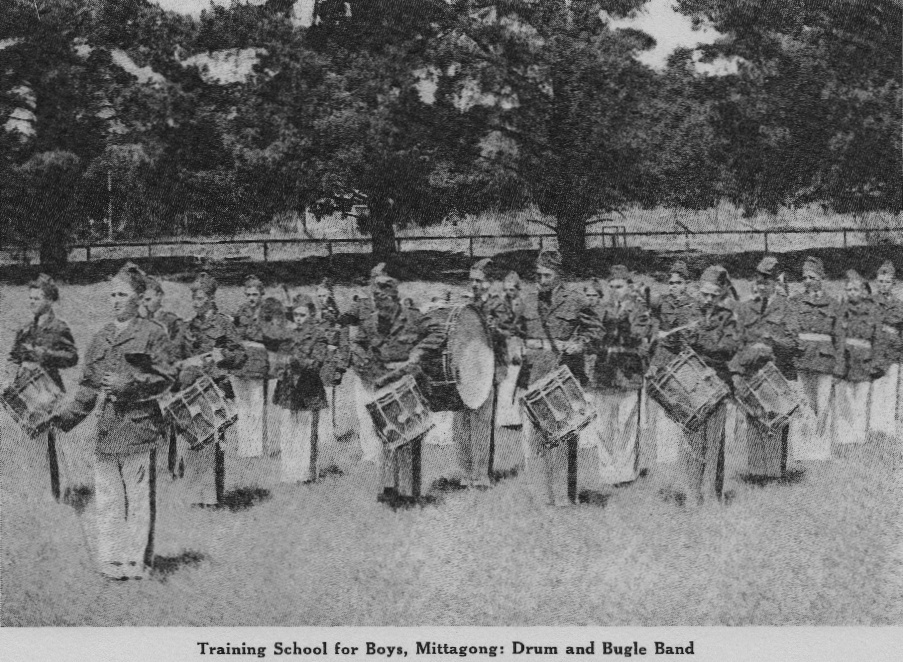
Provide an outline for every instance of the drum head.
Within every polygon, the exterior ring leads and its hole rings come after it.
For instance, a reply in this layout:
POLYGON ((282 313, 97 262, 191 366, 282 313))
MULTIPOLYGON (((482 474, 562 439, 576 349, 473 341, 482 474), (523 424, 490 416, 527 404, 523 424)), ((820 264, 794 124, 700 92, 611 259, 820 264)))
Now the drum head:
POLYGON ((484 404, 492 391, 495 369, 495 357, 486 328, 479 313, 471 307, 465 306, 458 310, 456 322, 449 333, 448 344, 454 369, 457 376, 457 389, 462 402, 470 409, 476 409, 484 404))

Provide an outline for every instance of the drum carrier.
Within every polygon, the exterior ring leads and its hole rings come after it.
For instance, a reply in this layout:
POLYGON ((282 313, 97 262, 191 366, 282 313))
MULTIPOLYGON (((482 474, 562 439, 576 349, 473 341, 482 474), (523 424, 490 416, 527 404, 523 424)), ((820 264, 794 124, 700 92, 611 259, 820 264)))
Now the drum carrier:
POLYGON ((646 393, 663 408, 670 418, 689 431, 695 430, 703 424, 713 412, 730 394, 730 390, 713 369, 708 366, 696 352, 688 348, 662 368, 650 370, 646 377, 646 393))

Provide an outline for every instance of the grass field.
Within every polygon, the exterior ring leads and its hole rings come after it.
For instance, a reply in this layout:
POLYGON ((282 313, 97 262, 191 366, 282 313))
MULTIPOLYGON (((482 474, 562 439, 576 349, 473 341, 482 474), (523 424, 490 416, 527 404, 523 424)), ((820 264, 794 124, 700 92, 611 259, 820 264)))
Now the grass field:
MULTIPOLYGON (((48 625, 759 625, 881 625, 902 623, 900 444, 881 435, 862 447, 837 449, 831 462, 794 463, 788 480, 762 486, 739 479, 745 448, 729 447, 730 503, 690 508, 662 498, 661 490, 673 481, 673 466, 663 464, 632 486, 616 489, 598 484, 594 453, 580 451, 580 488, 591 492, 591 502, 572 509, 549 509, 535 502, 522 475, 509 476, 487 492, 437 492, 438 503, 420 509, 393 511, 376 503, 377 467, 361 461, 356 438, 325 450, 334 470, 316 485, 275 485, 276 459, 227 460, 227 491, 234 509, 214 512, 184 509, 179 499, 180 484, 159 480, 156 578, 142 582, 108 582, 95 573, 91 555, 92 501, 83 510, 53 502, 40 452, 4 418, 0 420, 0 552, 2 573, 0 619, 5 626, 48 625)), ((71 324, 81 351, 108 317, 108 304, 97 286, 66 286, 57 313, 71 324)), ((0 347, 7 352, 14 329, 27 319, 25 287, 5 287, 0 308, 0 347)), ((436 445, 425 450, 425 485, 454 473, 452 449, 436 445)), ((72 472, 90 481, 91 419, 62 442, 84 451, 72 472)), ((500 442, 497 469, 514 471, 521 460, 519 444, 508 437, 500 442)), ((185 285, 166 283, 170 309, 188 315, 185 285)), ((439 289, 437 285, 409 284, 401 292, 421 302, 439 289)), ((241 291, 226 287, 221 293, 222 309, 238 306, 241 291)), ((340 288, 339 304, 347 304, 352 290, 340 288)), ((71 386, 80 368, 66 373, 71 386)))

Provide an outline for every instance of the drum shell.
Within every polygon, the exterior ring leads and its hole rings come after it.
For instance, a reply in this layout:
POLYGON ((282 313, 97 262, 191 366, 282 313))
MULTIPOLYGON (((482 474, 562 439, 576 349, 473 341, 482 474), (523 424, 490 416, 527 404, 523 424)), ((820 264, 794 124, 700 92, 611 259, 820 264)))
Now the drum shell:
POLYGON ((21 371, 13 382, 3 393, 0 397, 0 401, 11 416, 29 436, 35 436, 45 425, 63 396, 63 392, 53 380, 43 369, 31 371, 21 371))
POLYGON ((430 314, 434 323, 443 327, 444 337, 441 348, 423 359, 420 366, 425 378, 421 381, 425 395, 432 411, 457 411, 479 408, 490 395, 494 383, 495 357, 488 328, 480 311, 471 305, 435 309, 430 314), (474 356, 456 357, 454 347, 456 338, 451 337, 460 333, 468 334, 468 340, 481 350, 474 356), (467 385, 467 397, 462 397, 462 388, 467 385))
POLYGON ((174 424, 178 433, 186 442, 192 450, 197 450, 215 441, 218 435, 237 421, 237 414, 232 403, 228 401, 223 393, 210 378, 205 376, 186 389, 174 395, 166 404, 161 406, 165 418, 174 424))
POLYGON ((372 401, 365 406, 384 445, 391 450, 425 435, 431 428, 431 412, 426 400, 412 376, 407 376, 380 390, 372 401))
POLYGON ((761 426, 774 432, 786 425, 802 404, 794 387, 783 375, 773 362, 769 362, 754 375, 749 378, 742 377, 737 384, 735 396, 740 407, 761 426))
POLYGON ((527 391, 521 398, 522 407, 533 424, 544 436, 547 446, 556 446, 568 436, 578 433, 589 425, 596 416, 590 400, 571 371, 566 366, 562 366, 531 385, 527 391))
POLYGON ((646 393, 663 408, 670 418, 688 430, 693 430, 701 426, 722 401, 729 396, 730 391, 714 370, 708 367, 702 359, 692 350, 686 350, 666 365, 647 376, 646 393))

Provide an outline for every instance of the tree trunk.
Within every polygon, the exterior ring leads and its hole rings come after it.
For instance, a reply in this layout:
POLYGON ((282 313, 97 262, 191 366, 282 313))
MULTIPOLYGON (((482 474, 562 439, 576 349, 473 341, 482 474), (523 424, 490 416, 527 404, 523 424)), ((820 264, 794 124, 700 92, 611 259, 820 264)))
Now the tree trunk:
POLYGON ((566 270, 574 274, 579 274, 583 272, 585 266, 584 261, 586 249, 586 217, 567 214, 560 214, 557 220, 557 233, 559 249, 562 256, 563 265, 566 270))
POLYGON ((394 216, 389 202, 375 201, 369 205, 369 216, 367 225, 372 241, 372 254, 377 261, 386 261, 397 253, 397 248, 394 225, 394 216))
POLYGON ((50 237, 46 237, 41 241, 39 249, 39 257, 42 270, 50 275, 55 275, 66 266, 68 259, 68 247, 64 237, 53 233, 50 237))

